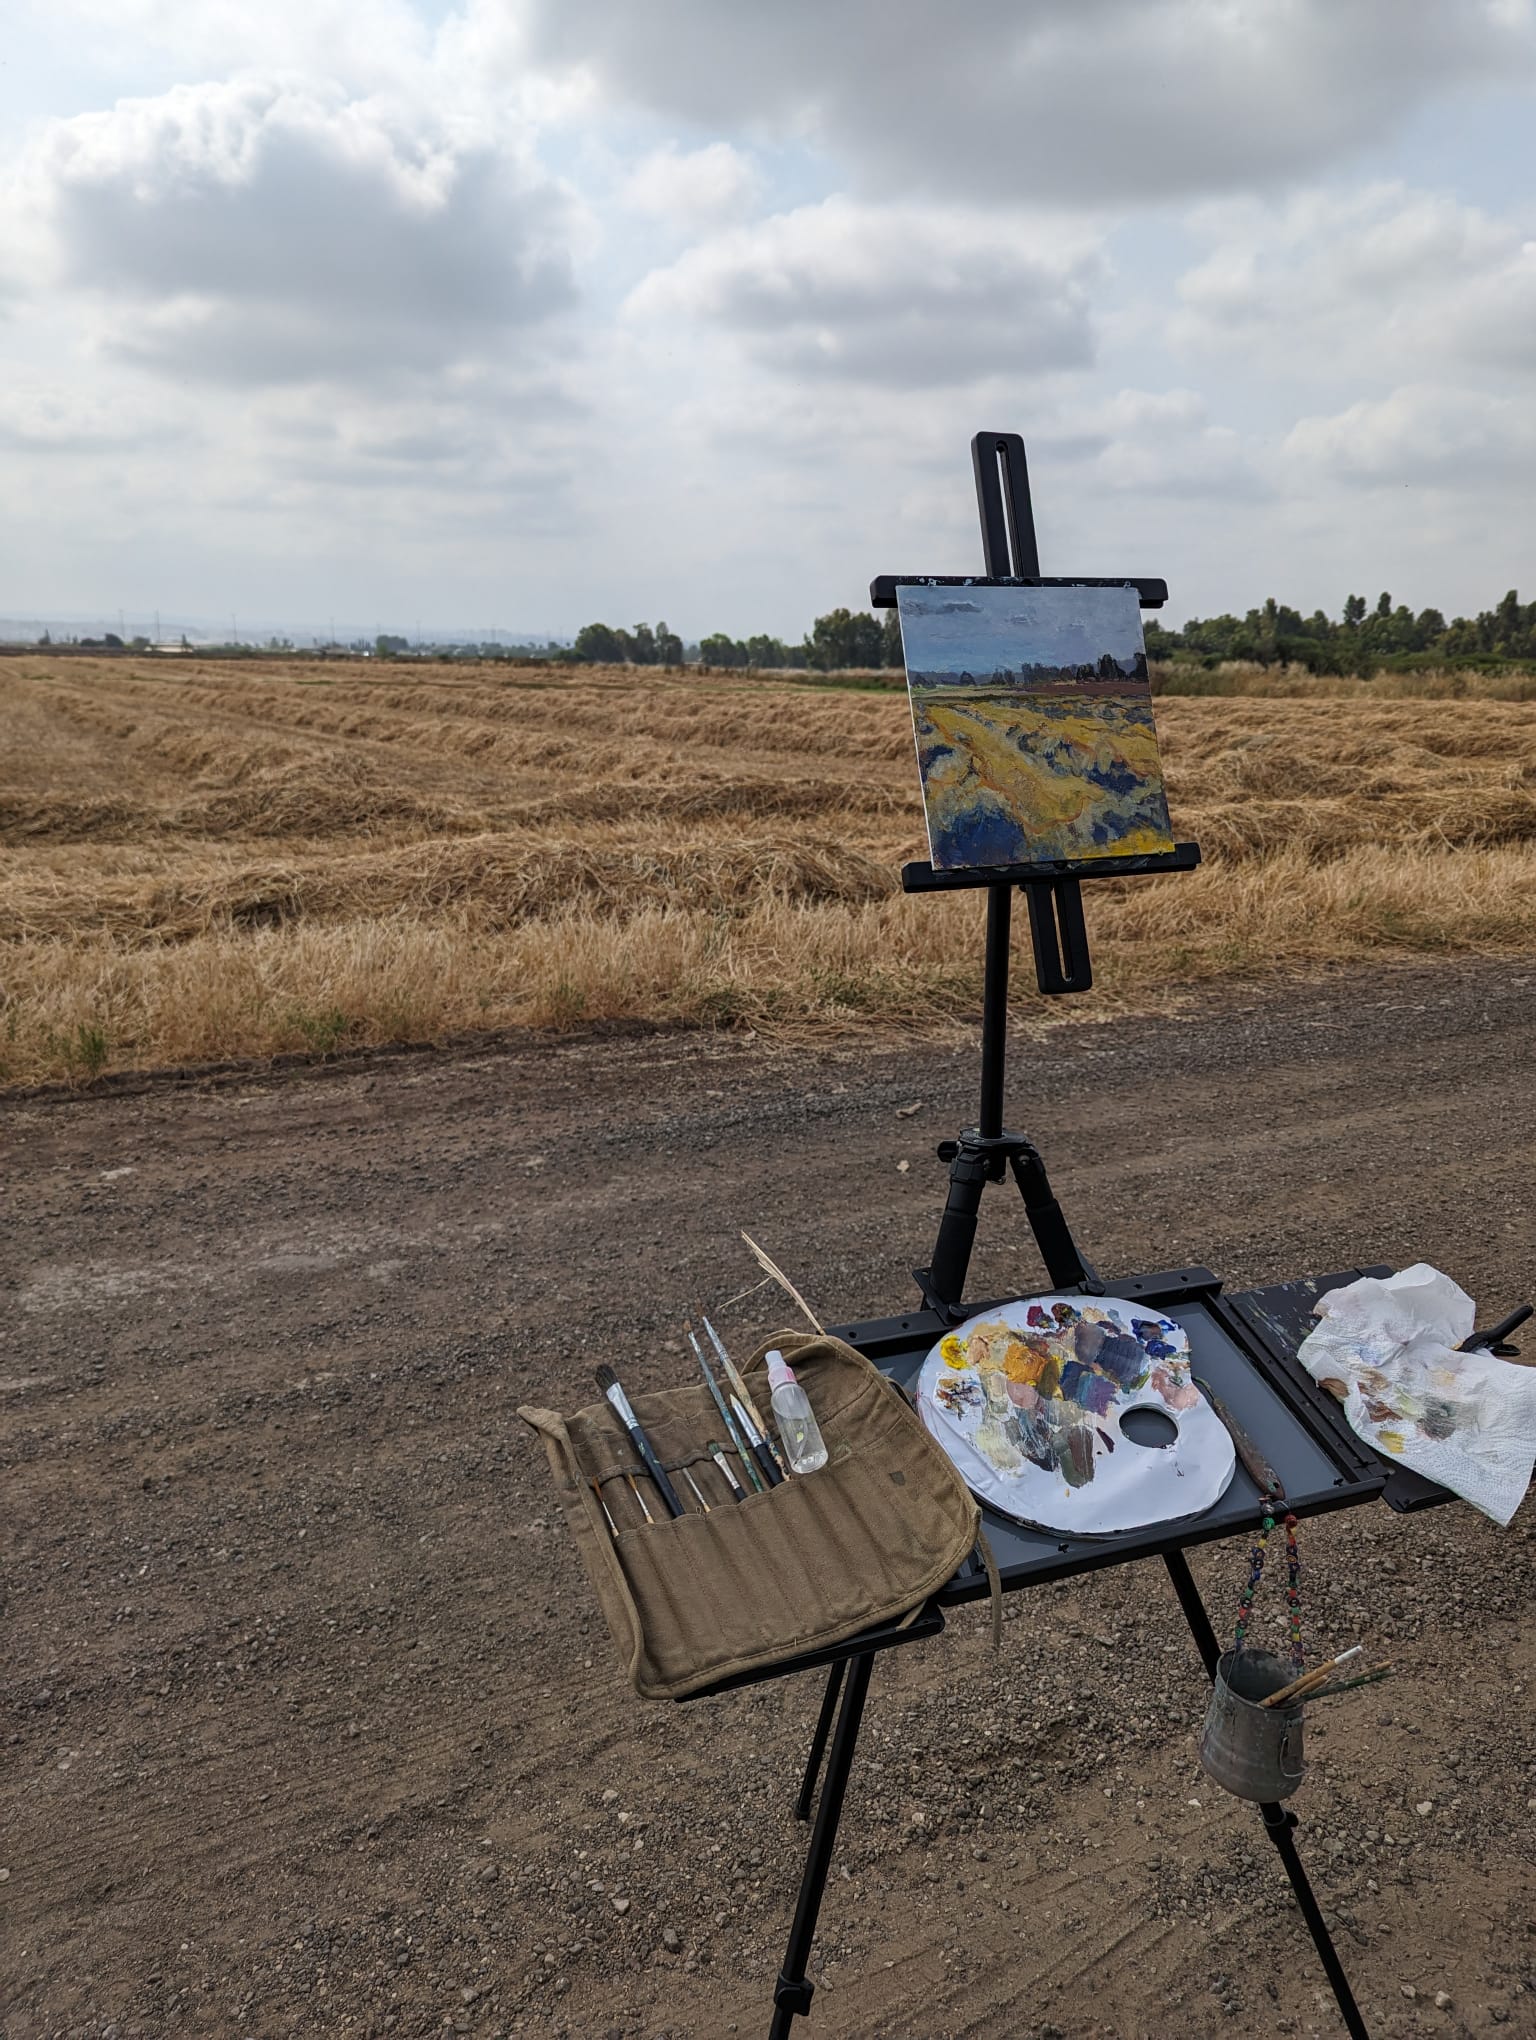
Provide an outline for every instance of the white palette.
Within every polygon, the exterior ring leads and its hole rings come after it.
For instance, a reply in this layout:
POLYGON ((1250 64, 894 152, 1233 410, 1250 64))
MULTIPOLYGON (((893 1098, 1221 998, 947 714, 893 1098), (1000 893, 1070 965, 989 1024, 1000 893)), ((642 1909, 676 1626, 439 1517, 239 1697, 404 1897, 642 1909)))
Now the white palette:
POLYGON ((1236 1460, 1232 1438, 1191 1379, 1187 1336, 1181 1327, 1152 1309, 1117 1298, 1050 1295, 1019 1300, 969 1319, 931 1349, 919 1376, 916 1395, 923 1420, 980 1499, 1021 1523, 1078 1536, 1103 1536, 1198 1514, 1219 1499, 1233 1478, 1236 1460), (1164 1444, 1141 1444, 1122 1430, 1122 1418, 1135 1409, 1153 1410, 1173 1424, 1173 1436, 1164 1444))

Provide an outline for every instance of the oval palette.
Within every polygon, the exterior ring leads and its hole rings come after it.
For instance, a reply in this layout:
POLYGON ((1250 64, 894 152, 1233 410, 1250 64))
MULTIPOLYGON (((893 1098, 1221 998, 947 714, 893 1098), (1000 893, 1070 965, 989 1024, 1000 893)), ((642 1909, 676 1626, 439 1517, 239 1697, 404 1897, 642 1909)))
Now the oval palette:
POLYGON ((933 1346, 916 1382, 919 1413, 980 1500, 1022 1523, 1077 1536, 1103 1536, 1196 1514, 1218 1500, 1234 1476, 1236 1457, 1230 1434, 1192 1381, 1187 1335, 1173 1319, 1119 1298, 1048 1295, 1014 1301, 969 1319, 933 1346))

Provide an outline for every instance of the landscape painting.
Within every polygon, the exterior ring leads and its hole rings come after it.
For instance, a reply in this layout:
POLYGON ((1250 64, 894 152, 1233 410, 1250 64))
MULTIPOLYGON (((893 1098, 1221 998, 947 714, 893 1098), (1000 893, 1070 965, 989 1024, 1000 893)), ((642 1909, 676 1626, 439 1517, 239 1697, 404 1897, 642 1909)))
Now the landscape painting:
POLYGON ((1132 587, 950 585, 899 585, 898 604, 932 865, 940 870, 1167 851, 1173 847, 1154 723, 1137 592, 1132 587))

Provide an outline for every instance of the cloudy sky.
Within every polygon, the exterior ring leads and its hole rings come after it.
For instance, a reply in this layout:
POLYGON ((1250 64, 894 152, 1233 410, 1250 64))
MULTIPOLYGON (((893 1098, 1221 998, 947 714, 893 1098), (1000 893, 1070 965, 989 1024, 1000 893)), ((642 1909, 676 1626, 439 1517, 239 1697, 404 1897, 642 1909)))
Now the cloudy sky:
POLYGON ((568 631, 587 619, 799 635, 816 611, 861 600, 874 572, 968 572, 979 563, 966 443, 976 428, 1022 430, 1030 446, 1045 571, 1166 575, 1174 617, 1280 598, 1336 612, 1351 590, 1460 610, 1536 584, 1531 562, 1536 441, 1536 27, 1530 0, 773 0, 11 0, 0 89, 0 613, 170 610, 568 631))

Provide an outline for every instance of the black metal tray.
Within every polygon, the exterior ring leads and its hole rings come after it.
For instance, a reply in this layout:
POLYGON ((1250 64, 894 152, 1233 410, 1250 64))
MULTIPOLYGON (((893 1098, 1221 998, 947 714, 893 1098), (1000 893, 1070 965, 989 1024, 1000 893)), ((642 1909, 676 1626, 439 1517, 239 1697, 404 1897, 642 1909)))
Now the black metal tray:
MULTIPOLYGON (((1388 1468, 1354 1435, 1331 1400, 1298 1365, 1273 1323, 1263 1330, 1265 1290, 1224 1299, 1219 1278, 1206 1268, 1195 1268, 1111 1281, 1107 1292, 1152 1305, 1182 1325, 1189 1337, 1194 1372, 1209 1384, 1284 1482, 1288 1504, 1299 1515, 1313 1515, 1374 1500, 1388 1484, 1388 1468)), ((1257 1485, 1241 1465, 1220 1501, 1197 1515, 1102 1538, 1070 1538, 1020 1525, 983 1505, 983 1526, 1006 1590, 1181 1549, 1253 1529, 1260 1497, 1257 1485)), ((832 1328, 909 1392, 931 1347, 951 1326, 935 1312, 922 1309, 907 1316, 832 1328)), ((977 1598, 988 1592, 985 1570, 972 1558, 938 1596, 943 1605, 977 1598)), ((1353 1276, 1312 1278, 1314 1295, 1353 1276)))

